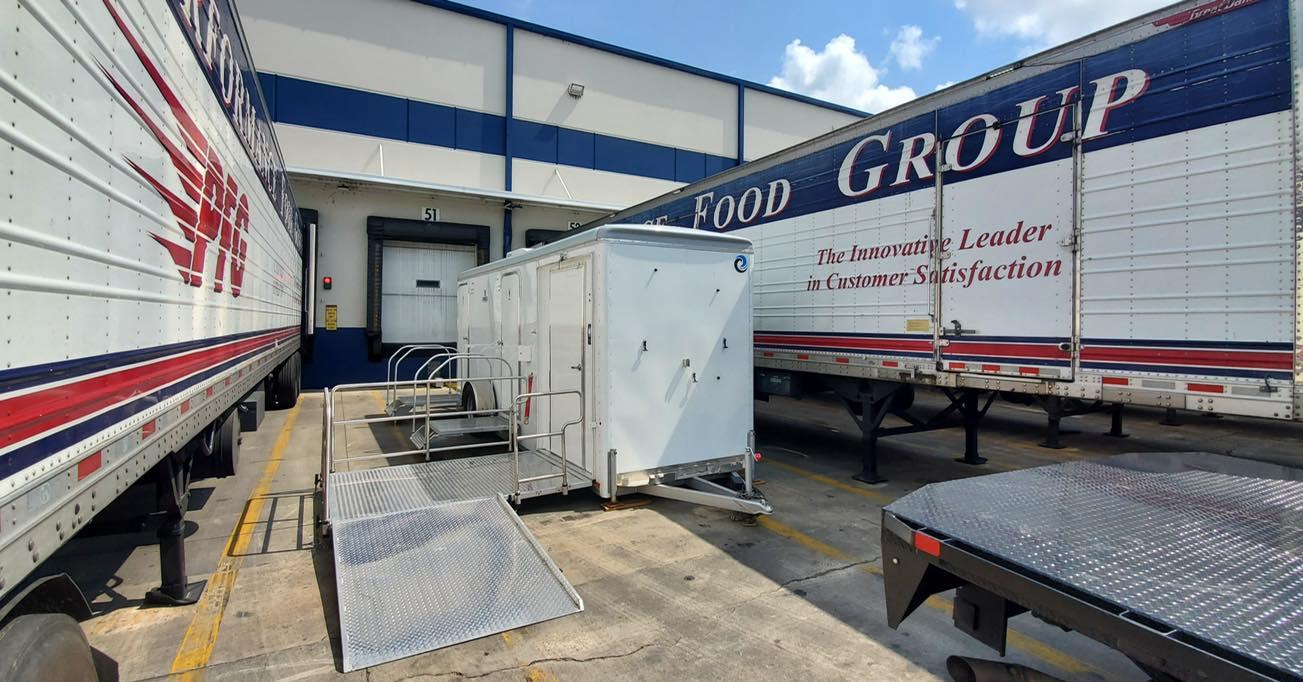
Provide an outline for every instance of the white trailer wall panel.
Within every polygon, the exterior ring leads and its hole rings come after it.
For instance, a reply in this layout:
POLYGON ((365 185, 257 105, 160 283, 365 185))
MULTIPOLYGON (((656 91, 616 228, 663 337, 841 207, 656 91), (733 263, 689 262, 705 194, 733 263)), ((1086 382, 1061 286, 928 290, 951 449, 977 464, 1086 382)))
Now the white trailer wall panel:
POLYGON ((25 0, 0 7, 6 42, 0 58, 0 174, 10 185, 0 196, 0 510, 0 591, 17 587, 25 574, 127 487, 214 422, 298 349, 302 312, 301 225, 235 12, 226 0, 196 3, 131 0, 72 2, 25 0))
POLYGON ((1281 418, 1298 419, 1295 363, 1298 327, 1298 116, 1297 87, 1299 6, 1286 0, 1233 3, 1182 3, 1066 45, 619 213, 609 221, 647 222, 738 233, 756 243, 757 364, 774 370, 1027 392, 1281 418))

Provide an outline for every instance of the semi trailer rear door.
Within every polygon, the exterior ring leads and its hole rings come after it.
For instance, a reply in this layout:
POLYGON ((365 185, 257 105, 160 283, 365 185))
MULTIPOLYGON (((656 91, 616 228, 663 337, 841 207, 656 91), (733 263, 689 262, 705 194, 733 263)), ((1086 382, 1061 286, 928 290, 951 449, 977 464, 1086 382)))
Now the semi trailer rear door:
MULTIPOLYGON (((938 311, 937 354, 943 371, 1066 380, 1072 379, 1072 345, 1074 322, 1074 253, 1077 233, 1075 199, 1078 158, 1075 143, 1048 145, 1045 154, 1059 157, 1045 163, 999 172, 1003 155, 1013 155, 1008 137, 1019 133, 1016 120, 988 126, 981 122, 968 127, 966 134, 945 140, 939 151, 940 235, 945 248, 934 261, 934 310, 938 311), (993 171, 984 175, 973 165, 989 163, 993 171)), ((1062 110, 1051 108, 1038 110, 1029 140, 1043 143, 1051 136, 1076 138, 1072 104, 1062 110)))

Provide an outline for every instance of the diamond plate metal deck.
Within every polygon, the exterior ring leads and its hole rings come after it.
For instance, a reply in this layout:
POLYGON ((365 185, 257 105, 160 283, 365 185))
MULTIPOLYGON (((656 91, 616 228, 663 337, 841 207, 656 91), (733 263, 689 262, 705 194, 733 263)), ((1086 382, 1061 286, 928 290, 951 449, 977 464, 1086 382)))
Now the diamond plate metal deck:
MULTIPOLYGON (((397 397, 386 406, 386 413, 392 416, 412 414, 417 411, 426 409, 427 397, 421 393, 415 396, 407 395, 401 395, 397 397)), ((428 409, 435 409, 447 407, 457 407, 460 403, 460 395, 453 393, 431 394, 428 401, 428 409)))
POLYGON ((332 517, 333 541, 344 671, 348 672, 584 610, 582 600, 501 496, 426 503, 411 495, 413 478, 378 478, 337 488, 332 499, 341 501, 332 517), (396 500, 394 504, 376 504, 377 499, 396 500))
MULTIPOLYGON (((514 492, 511 453, 489 455, 333 473, 329 477, 328 516, 331 520, 397 512, 428 507, 437 502, 509 495, 514 492)), ((559 473, 558 458, 550 453, 530 450, 520 452, 520 476, 528 477, 559 473)), ((520 497, 527 498, 560 492, 562 481, 558 478, 522 484, 520 497)), ((592 475, 570 463, 568 484, 572 489, 592 485, 592 475)))
MULTIPOLYGON (((505 416, 497 415, 480 415, 471 417, 443 418, 433 416, 429 421, 429 427, 433 434, 434 439, 445 437, 455 437, 476 434, 499 432, 506 433, 510 427, 509 421, 505 416)), ((418 425, 409 438, 417 448, 425 448, 427 444, 425 435, 426 425, 418 421, 418 425)))
POLYGON ((1120 456, 1094 462, 1074 462, 929 485, 885 507, 891 513, 1046 577, 1074 587, 1176 629, 1296 675, 1303 675, 1303 470, 1203 453, 1155 453, 1120 456))

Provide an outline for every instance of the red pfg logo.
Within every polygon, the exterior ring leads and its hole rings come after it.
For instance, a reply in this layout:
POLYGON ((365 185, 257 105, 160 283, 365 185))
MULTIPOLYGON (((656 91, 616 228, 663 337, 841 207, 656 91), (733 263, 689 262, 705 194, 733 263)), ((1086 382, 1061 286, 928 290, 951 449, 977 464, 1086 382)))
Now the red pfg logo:
POLYGON ((243 283, 248 243, 246 237, 250 222, 249 200, 234 178, 225 172, 222 161, 122 17, 111 0, 104 0, 104 4, 167 104, 180 131, 184 147, 183 152, 173 139, 102 63, 99 68, 147 126, 166 151, 181 181, 185 196, 179 195, 131 159, 126 159, 131 168, 148 182, 168 204, 186 242, 180 243, 151 231, 150 236, 164 247, 180 271, 182 281, 194 287, 202 287, 208 260, 209 244, 216 244, 216 261, 212 291, 223 292, 229 279, 231 296, 239 296, 243 283))

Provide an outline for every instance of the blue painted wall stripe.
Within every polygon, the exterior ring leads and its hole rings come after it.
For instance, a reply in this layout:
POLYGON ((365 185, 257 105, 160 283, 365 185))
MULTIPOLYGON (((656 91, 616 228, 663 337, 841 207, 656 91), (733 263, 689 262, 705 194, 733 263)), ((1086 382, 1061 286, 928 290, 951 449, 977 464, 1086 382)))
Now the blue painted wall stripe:
POLYGON ((401 98, 349 89, 287 77, 277 77, 273 89, 275 93, 275 121, 399 140, 407 140, 407 101, 401 98))
POLYGON ((689 183, 737 165, 737 159, 558 126, 514 119, 508 132, 505 117, 263 72, 260 77, 264 91, 270 100, 273 120, 278 122, 497 155, 506 155, 509 136, 512 151, 508 159, 517 158, 689 183))
POLYGON ((595 134, 590 132, 562 128, 558 128, 557 143, 557 163, 566 165, 590 168, 595 168, 595 134))
POLYGON ((456 147, 456 109, 449 107, 408 100, 408 141, 452 148, 456 147))

